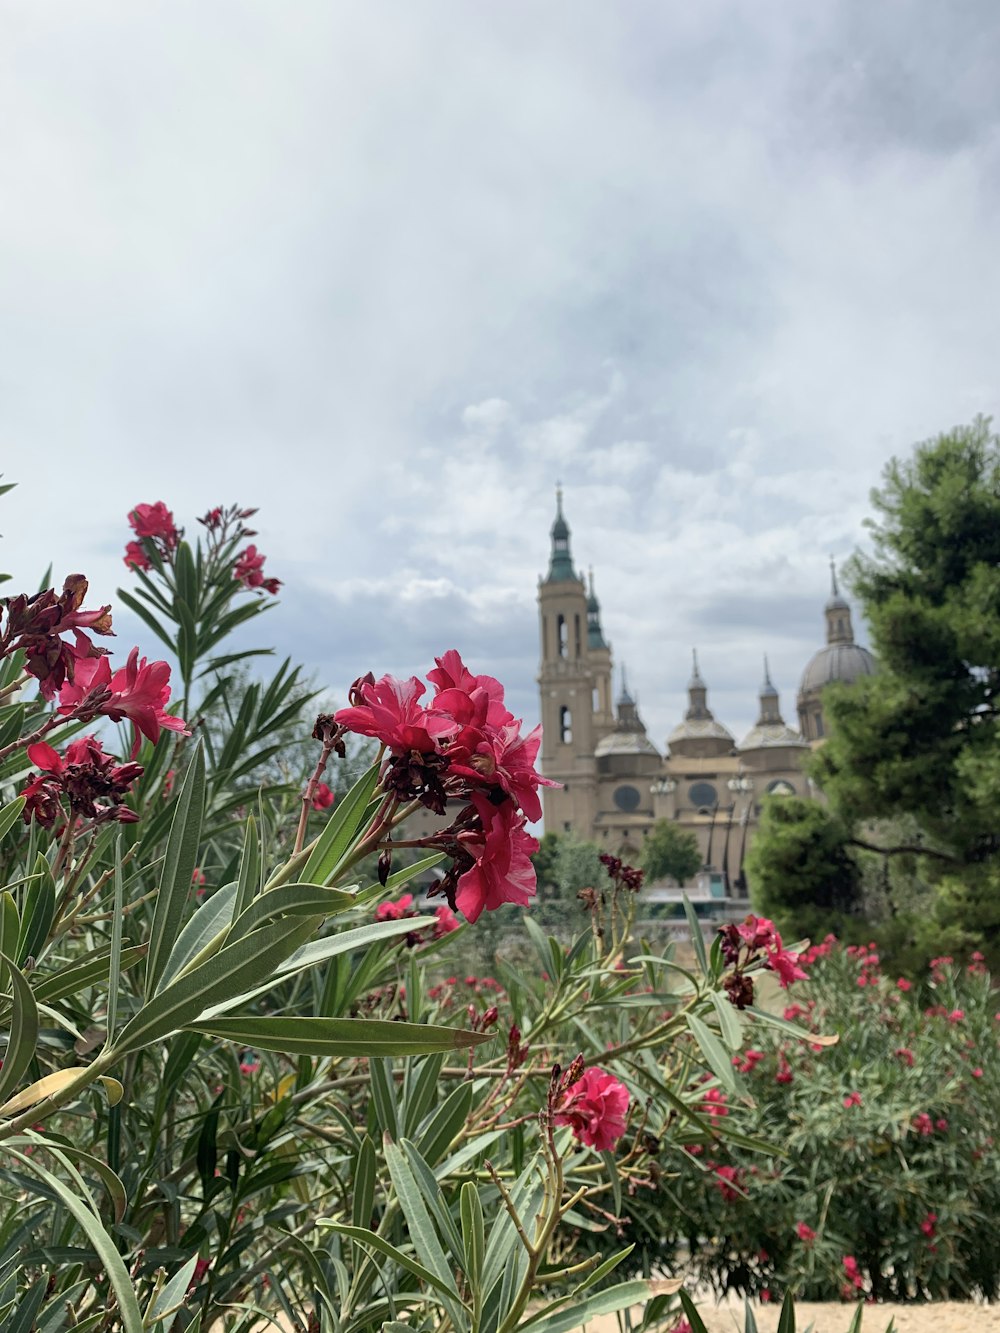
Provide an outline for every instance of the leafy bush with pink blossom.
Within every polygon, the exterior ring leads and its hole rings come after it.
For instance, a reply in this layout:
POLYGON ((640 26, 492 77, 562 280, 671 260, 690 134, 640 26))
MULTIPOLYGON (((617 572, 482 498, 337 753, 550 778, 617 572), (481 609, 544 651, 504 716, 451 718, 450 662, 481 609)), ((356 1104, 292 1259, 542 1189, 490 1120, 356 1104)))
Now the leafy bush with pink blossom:
POLYGON ((964 962, 939 957, 919 984, 885 973, 874 945, 842 946, 830 938, 801 957, 810 975, 792 997, 770 997, 786 1020, 817 1035, 840 1034, 836 1046, 814 1045, 774 1032, 754 1034, 733 1057, 733 1080, 706 1083, 701 1104, 705 1142, 670 1146, 659 1187, 634 1199, 630 1235, 656 1260, 670 1269, 680 1248, 689 1246, 693 1270, 717 1289, 757 1294, 793 1287, 807 1299, 995 1299, 1000 1291, 1000 1237, 992 1220, 1000 1214, 1000 1164, 996 1112, 1000 1091, 1000 1003, 979 954, 964 962), (779 1150, 765 1157, 753 1146, 753 1139, 777 1145, 779 1150), (722 1125, 736 1132, 715 1143, 715 1131, 722 1125))
MULTIPOLYGON (((748 1175, 738 1156, 751 1142, 731 1108, 734 1058, 768 1029, 795 1030, 754 1002, 767 987, 801 986, 799 962, 768 921, 750 919, 718 940, 693 969, 630 938, 640 873, 605 855, 600 880, 581 893, 579 932, 569 945, 548 937, 533 920, 538 731, 526 733, 507 708, 501 683, 446 650, 422 680, 360 675, 345 706, 315 713, 311 692, 289 660, 255 681, 244 672, 259 650, 233 648, 229 634, 267 611, 279 589, 240 505, 209 509, 190 540, 163 501, 135 505, 124 559, 132 584, 117 594, 167 655, 159 661, 133 646, 113 655, 113 607, 87 607, 87 579, 5 599, 0 610, 0 1102, 0 1322, 22 1329, 245 1331, 283 1321, 303 1333, 414 1333, 447 1327, 458 1333, 559 1333, 596 1315, 641 1305, 646 1329, 676 1321, 680 1280, 625 1276, 639 1231, 628 1223, 640 1201, 668 1183, 674 1159, 717 1158, 701 1189, 735 1203, 748 1175), (527 967, 502 957, 487 978, 468 971, 468 934, 505 903, 521 909, 535 958, 527 967), (341 769, 360 734, 375 746, 374 761, 351 783, 341 769), (292 729, 312 751, 304 768, 273 766, 292 729)), ((922 1215, 940 1246, 954 1222, 943 1200, 922 1215)))

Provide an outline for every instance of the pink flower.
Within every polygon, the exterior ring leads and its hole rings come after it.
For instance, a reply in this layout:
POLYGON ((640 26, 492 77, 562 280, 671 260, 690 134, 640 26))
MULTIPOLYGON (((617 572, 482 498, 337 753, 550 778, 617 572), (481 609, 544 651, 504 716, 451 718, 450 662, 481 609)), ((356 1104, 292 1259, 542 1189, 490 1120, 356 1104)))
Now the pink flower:
POLYGON ((269 593, 276 594, 281 585, 281 581, 274 578, 265 578, 262 571, 266 557, 258 552, 255 544, 250 544, 237 558, 233 568, 233 577, 239 580, 248 589, 264 588, 269 593))
POLYGON ((245 1051, 241 1057, 239 1067, 240 1073, 245 1077, 255 1074, 260 1070, 261 1064, 259 1057, 253 1052, 245 1051))
POLYGON ((862 1290, 864 1283, 856 1259, 852 1256, 845 1256, 842 1261, 849 1284, 844 1288, 847 1298, 851 1298, 852 1290, 862 1290))
POLYGON ((127 543, 123 560, 127 567, 144 571, 151 568, 151 562, 141 542, 133 540, 127 543))
POLYGON ((556 1125, 569 1125, 577 1140, 600 1151, 610 1150, 625 1132, 629 1093, 622 1083, 601 1069, 593 1067, 585 1070, 583 1076, 567 1089, 554 1117, 556 1125))
POLYGON ((943 1117, 939 1117, 935 1122, 936 1129, 941 1132, 947 1131, 948 1127, 948 1123, 947 1119, 943 1117))
POLYGON ((849 1108, 862 1105, 862 1097, 859 1092, 855 1091, 844 1097, 843 1104, 845 1108, 849 1108))
POLYGON ((714 1118, 727 1116, 729 1112, 726 1095, 718 1089, 710 1089, 706 1094, 700 1108, 704 1114, 714 1118))
POLYGON ((723 1165, 715 1168, 716 1183, 722 1194, 724 1201, 732 1202, 739 1198, 743 1189, 742 1172, 738 1167, 723 1165))
POLYGON ((796 1226, 796 1231, 799 1238, 802 1242, 808 1246, 812 1245, 816 1238, 816 1232, 805 1223, 800 1221, 796 1226))
POLYGON ((951 1024, 955 1025, 963 1021, 965 1017, 965 1011, 961 1009, 953 1009, 948 1015, 948 1019, 951 1024))
POLYGON ((507 902, 528 906, 536 890, 535 870, 529 857, 540 848, 537 839, 525 832, 525 818, 508 799, 498 806, 481 793, 472 793, 472 803, 481 820, 481 833, 473 829, 462 837, 462 850, 473 858, 473 865, 458 878, 455 903, 467 920, 474 923, 484 910, 495 910, 507 902))
POLYGON ((983 1069, 980 1067, 976 1067, 971 1070, 971 1075, 973 1078, 980 1079, 983 1077, 983 1069))
POLYGON ((133 724, 134 736, 131 759, 138 753, 143 735, 155 744, 163 728, 187 735, 191 734, 183 720, 164 711, 170 695, 169 683, 170 667, 166 662, 147 663, 145 658, 138 660, 138 648, 132 648, 126 666, 112 674, 106 657, 82 659, 77 665, 73 681, 65 683, 60 691, 59 712, 66 716, 102 714, 117 722, 127 719, 133 724))
POLYGON ((425 685, 415 676, 404 682, 387 674, 377 681, 360 681, 355 690, 363 702, 335 713, 335 722, 353 732, 376 738, 395 753, 402 755, 412 751, 428 754, 436 752, 436 738, 455 733, 458 724, 445 718, 433 717, 417 702, 425 692, 425 685))
POLYGON ((779 1053, 779 1067, 775 1077, 775 1081, 782 1084, 789 1084, 793 1082, 793 1073, 791 1067, 783 1053, 779 1053))
POLYGON ((734 1056, 732 1062, 739 1072, 744 1073, 751 1073, 758 1063, 765 1058, 765 1052, 753 1049, 749 1049, 744 1052, 742 1059, 738 1054, 734 1056))
POLYGON ((437 919, 434 931, 434 937, 439 938, 459 928, 461 923, 448 906, 441 905, 436 908, 435 915, 437 919))
POLYGON ((416 914, 412 909, 413 894, 405 894, 395 901, 386 901, 378 905, 375 914, 375 918, 378 922, 402 919, 416 914))
POLYGON ((914 1054, 911 1049, 904 1047, 900 1047, 895 1050, 896 1056, 903 1060, 909 1068, 914 1066, 914 1054))
POLYGON ((203 888, 207 881, 204 873, 201 868, 196 866, 192 875, 192 884, 197 888, 203 888))
POLYGON ((912 983, 905 978, 902 977, 897 980, 896 985, 899 990, 904 992, 909 991, 912 987, 912 983))
POLYGON ((798 955, 792 951, 782 948, 780 936, 776 934, 776 944, 768 949, 768 967, 778 974, 779 984, 782 988, 787 988, 794 980, 807 979, 807 974, 798 964, 798 955))
POLYGON ((176 546, 179 536, 172 513, 162 501, 151 504, 138 504, 129 514, 129 523, 138 538, 160 540, 169 548, 176 546))
POLYGON ((933 1131, 933 1122, 929 1114, 925 1112, 914 1116, 911 1122, 913 1128, 922 1136, 926 1137, 932 1135, 933 1131))
POLYGON ((72 814, 99 822, 136 822, 139 815, 122 803, 131 786, 143 774, 143 768, 136 763, 118 764, 116 759, 104 752, 100 742, 94 736, 84 736, 68 744, 62 756, 45 742, 36 742, 26 748, 27 758, 43 772, 24 788, 25 803, 23 817, 26 824, 33 818, 43 827, 50 828, 61 812, 60 797, 66 796, 72 814))
POLYGON ((929 1211, 925 1218, 920 1225, 920 1230, 928 1239, 932 1239, 936 1234, 936 1230, 937 1214, 929 1211))
POLYGON ((315 811, 321 811, 328 808, 334 804, 335 798, 335 794, 327 784, 323 782, 319 782, 316 787, 314 794, 311 801, 311 808, 315 811))

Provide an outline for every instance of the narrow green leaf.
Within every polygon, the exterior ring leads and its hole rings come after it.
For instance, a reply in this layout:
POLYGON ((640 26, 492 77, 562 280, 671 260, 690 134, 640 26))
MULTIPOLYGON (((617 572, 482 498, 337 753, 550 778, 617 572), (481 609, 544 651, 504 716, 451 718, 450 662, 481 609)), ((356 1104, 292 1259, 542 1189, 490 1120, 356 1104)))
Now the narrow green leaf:
POLYGON ((795 1313, 793 1291, 787 1288, 783 1301, 778 1323, 777 1333, 795 1333, 795 1313))
MULTIPOLYGON (((127 1269, 113 1241, 94 1212, 55 1175, 42 1166, 36 1158, 8 1148, 9 1152, 19 1160, 27 1171, 37 1176, 61 1201, 73 1216, 89 1240, 107 1273, 117 1301, 121 1325, 125 1333, 143 1333, 141 1314, 127 1269)), ((49 1150, 59 1155, 53 1147, 49 1150)))
POLYGON ((59 1153, 67 1156, 99 1177, 111 1199, 116 1223, 121 1221, 124 1216, 128 1202, 126 1189, 120 1177, 100 1158, 64 1140, 60 1136, 56 1143, 36 1133, 15 1136, 8 1142, 13 1146, 25 1145, 34 1148, 40 1145, 57 1148, 59 1153))
POLYGON ((295 883, 276 887, 255 898, 240 917, 234 921, 227 935, 227 945, 249 934, 265 921, 286 914, 315 916, 325 918, 347 910, 356 904, 354 893, 307 883, 295 883))
MULTIPOLYGON (((507 1210, 502 1208, 491 1228, 485 1256, 482 1282, 484 1291, 489 1292, 501 1277, 511 1253, 520 1242, 514 1223, 507 1210)), ((530 1236, 532 1232, 531 1221, 536 1216, 542 1197, 543 1187, 538 1178, 537 1158, 531 1158, 510 1191, 512 1205, 521 1221, 530 1225, 525 1228, 530 1236)))
POLYGON ((5 1317, 3 1326, 6 1333, 32 1333, 36 1326, 36 1317, 46 1295, 47 1283, 35 1283, 29 1287, 22 1300, 5 1317))
POLYGON ((118 588, 117 593, 119 600, 141 619, 152 632, 173 652, 176 647, 172 636, 159 622, 149 609, 137 598, 125 590, 118 588))
POLYGON ((122 835, 120 830, 115 841, 115 858, 113 882, 113 900, 112 927, 106 1028, 108 1044, 113 1043, 117 1022, 117 1013, 120 982, 123 922, 124 886, 121 851, 122 835))
POLYGON ((16 956, 18 938, 20 931, 20 920, 16 903, 13 896, 7 889, 0 893, 0 990, 5 990, 7 970, 1 955, 7 955, 12 958, 16 956))
MULTIPOLYGON (((33 988, 36 1002, 50 1004, 69 995, 74 995, 94 984, 103 983, 109 972, 111 953, 107 952, 98 957, 47 977, 38 977, 33 972, 30 979, 37 982, 33 988)), ((140 945, 123 949, 119 956, 119 971, 124 972, 146 956, 146 945, 140 945)))
POLYGON ((462 1255, 462 1240, 448 1204, 431 1167, 412 1142, 402 1137, 399 1145, 403 1151, 426 1204, 446 1245, 454 1256, 462 1255))
POLYGON ((679 1293, 680 1301, 686 1318, 691 1327, 692 1333, 710 1333, 707 1328, 689 1294, 682 1288, 679 1293))
MULTIPOLYGON (((434 1099, 445 1057, 441 1054, 427 1057, 421 1063, 411 1086, 405 1085, 402 1109, 403 1121, 403 1132, 410 1137, 424 1118, 434 1099)), ((410 1013, 414 1012, 414 1004, 411 985, 408 991, 408 1002, 410 1006, 410 1013)), ((414 1067, 411 1063, 407 1068, 408 1079, 414 1067)))
POLYGON ((621 1218, 622 1210, 621 1180, 618 1172, 616 1157, 612 1152, 605 1150, 600 1154, 612 1185, 612 1193, 615 1215, 621 1218))
POLYGON ((315 930, 315 922, 310 919, 291 918, 263 928, 253 936, 221 951, 177 980, 146 1003, 120 1033, 114 1044, 115 1051, 120 1054, 139 1049, 165 1037, 185 1026, 193 1026, 207 1008, 249 988, 272 975, 277 965, 315 930))
POLYGON ((0 1072, 0 1104, 6 1102, 27 1070, 35 1053, 39 1022, 37 1006, 30 987, 23 974, 8 954, 1 954, 0 961, 6 966, 13 988, 11 1020, 7 1049, 0 1072))
POLYGON ((150 935, 145 990, 147 1001, 159 990, 160 979, 181 929, 181 924, 197 862, 205 795, 205 767, 203 746, 195 743, 175 804, 150 935))
POLYGON ((145 1326, 148 1331, 156 1328, 164 1319, 178 1310, 183 1303, 199 1258, 197 1251, 162 1287, 145 1320, 145 1326))
MULTIPOLYGON (((379 1128, 395 1142, 400 1138, 400 1129, 397 1111, 397 1095, 392 1072, 392 1063, 390 1058, 372 1056, 369 1062, 370 1091, 379 1128)), ((342 1022, 358 1021, 356 1020, 338 1020, 342 1022)))
POLYGON ((374 1019, 347 1019, 312 1017, 238 1017, 189 1022, 187 1027, 242 1045, 294 1055, 378 1056, 406 1056, 462 1049, 480 1044, 488 1035, 451 1028, 374 1019))
POLYGON ((739 1095, 739 1088, 734 1072, 730 1057, 719 1040, 702 1021, 693 1014, 687 1014, 687 1024, 699 1047, 708 1065, 732 1095, 739 1095))
POLYGON ((20 818, 26 800, 23 796, 19 796, 5 806, 0 811, 0 839, 1 841, 20 818))
POLYGON ((18 964, 22 965, 30 958, 37 958, 46 942, 54 918, 56 901, 55 885, 50 865, 43 854, 37 853, 31 881, 25 889, 16 957, 18 964))
POLYGON ((409 1237, 421 1262, 438 1280, 439 1287, 447 1293, 444 1297, 445 1307, 456 1329, 465 1327, 463 1314, 467 1309, 460 1300, 455 1286, 453 1273, 410 1167, 401 1149, 395 1144, 385 1144, 385 1155, 396 1194, 408 1227, 409 1237))
POLYGON ((369 1136, 365 1135, 361 1142, 355 1160, 353 1185, 352 1216, 355 1227, 366 1228, 371 1224, 374 1206, 376 1167, 376 1156, 374 1146, 369 1136))
POLYGON ((238 886, 235 881, 221 887, 199 906, 180 931, 160 978, 159 989, 165 988, 187 967, 195 960, 208 944, 228 928, 231 923, 238 886))
POLYGON ((719 1020, 721 1035, 727 1046, 734 1051, 739 1050, 742 1045, 744 1036, 743 1027, 737 1012, 724 993, 716 991, 710 991, 709 997, 717 1013, 719 1020))
POLYGON ((779 1016, 753 1006, 748 1006, 744 1012, 759 1021, 774 1027, 788 1035, 822 1046, 832 1046, 839 1042, 839 1034, 815 1034, 779 1016))
POLYGON ((485 1248, 485 1228, 483 1211, 478 1189, 474 1182, 466 1181, 462 1186, 460 1193, 460 1210, 463 1247, 465 1259, 465 1271, 474 1287, 480 1283, 483 1267, 485 1248))
POLYGON ((304 882, 324 884, 329 881, 360 829, 366 809, 377 784, 380 766, 374 763, 366 774, 359 779, 340 803, 328 821, 302 871, 301 878, 304 882))
POLYGON ((260 870, 259 857, 259 847, 256 822, 252 813, 247 816, 243 848, 237 884, 237 895, 232 918, 237 919, 249 906, 257 890, 260 870))
POLYGON ((451 1092, 439 1106, 418 1140, 418 1146, 422 1154, 432 1166, 436 1166, 450 1148, 461 1128, 468 1120, 474 1093, 471 1082, 462 1082, 451 1092))
POLYGON ((431 1271, 377 1234, 367 1229, 320 1218, 317 1225, 323 1228, 327 1228, 367 1246, 391 1260, 418 1278, 432 1289, 447 1297, 457 1298, 457 1293, 450 1282, 442 1280, 431 1271))
POLYGON ((532 1333, 567 1333, 602 1315, 612 1314, 636 1304, 645 1302, 650 1297, 650 1287, 648 1281, 634 1280, 598 1292, 581 1301, 574 1301, 571 1307, 537 1319, 528 1319, 519 1327, 532 1330, 532 1333))
POLYGON ((694 908, 685 893, 683 897, 684 910, 691 933, 691 940, 701 973, 707 977, 709 973, 707 954, 700 923, 694 908))
POLYGON ((751 1305, 749 1299, 746 1299, 744 1310, 744 1333, 758 1333, 758 1329, 754 1313, 751 1305))

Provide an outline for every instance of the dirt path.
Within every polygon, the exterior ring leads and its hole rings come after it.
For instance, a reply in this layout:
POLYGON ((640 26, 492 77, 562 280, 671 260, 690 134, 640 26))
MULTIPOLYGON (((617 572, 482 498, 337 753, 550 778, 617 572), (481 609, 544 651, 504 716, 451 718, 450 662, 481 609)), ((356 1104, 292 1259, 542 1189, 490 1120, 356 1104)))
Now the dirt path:
MULTIPOLYGON (((1000 1305, 943 1302, 923 1305, 874 1305, 866 1309, 862 1324, 862 1333, 885 1333, 890 1321, 895 1319, 895 1333, 1000 1333, 1000 1305)), ((804 1333, 812 1320, 815 1333, 846 1333, 853 1315, 853 1307, 836 1303, 803 1303, 796 1305, 796 1333, 804 1333)), ((713 1308, 709 1303, 699 1307, 701 1315, 710 1333, 743 1333, 743 1303, 734 1301, 713 1308)), ((779 1307, 753 1305, 759 1333, 776 1333, 779 1307)), ((587 1333, 618 1333, 617 1319, 612 1317, 592 1321, 586 1327, 587 1333)))

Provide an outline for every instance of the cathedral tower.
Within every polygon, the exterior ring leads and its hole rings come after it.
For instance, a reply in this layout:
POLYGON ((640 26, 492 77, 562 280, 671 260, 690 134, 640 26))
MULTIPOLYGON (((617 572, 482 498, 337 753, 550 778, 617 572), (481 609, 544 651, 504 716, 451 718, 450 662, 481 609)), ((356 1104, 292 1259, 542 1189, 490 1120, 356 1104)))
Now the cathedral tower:
POLYGON ((593 666, 601 670, 605 655, 610 679, 610 653, 600 632, 599 609, 591 613, 585 582, 573 567, 570 545, 570 530, 562 509, 562 491, 557 489, 557 513, 551 529, 550 567, 538 586, 541 657, 539 678, 542 729, 542 771, 563 787, 544 789, 543 799, 546 830, 560 832, 572 829, 580 836, 587 836, 595 815, 594 700, 599 687, 593 666), (595 627, 600 644, 595 643, 593 664, 588 643, 595 627))
POLYGON ((876 660, 867 649, 855 643, 850 606, 839 592, 835 561, 831 558, 831 595, 824 608, 827 644, 815 654, 807 665, 801 681, 797 704, 801 733, 807 741, 815 743, 823 739, 826 731, 820 699, 825 686, 835 681, 851 683, 861 676, 874 674, 876 660))

